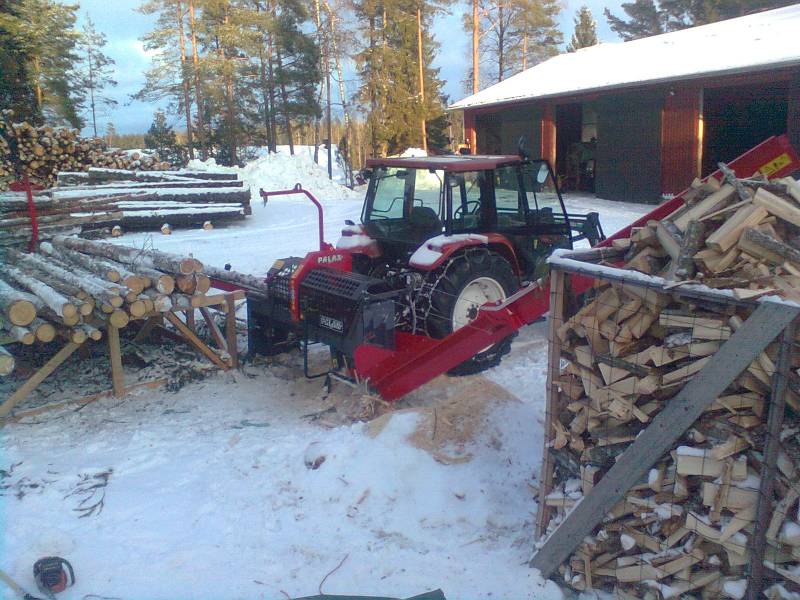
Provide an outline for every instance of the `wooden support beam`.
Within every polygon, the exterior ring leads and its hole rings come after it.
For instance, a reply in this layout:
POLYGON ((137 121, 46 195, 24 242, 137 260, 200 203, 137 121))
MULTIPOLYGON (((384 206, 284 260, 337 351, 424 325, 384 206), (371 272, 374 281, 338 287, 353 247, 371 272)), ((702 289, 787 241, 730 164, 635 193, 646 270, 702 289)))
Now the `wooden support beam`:
POLYGON ((236 328, 236 321, 235 296, 231 293, 225 293, 225 300, 227 308, 226 321, 226 346, 230 359, 230 364, 231 368, 238 368, 239 364, 238 359, 237 339, 236 328))
POLYGON ((10 397, 0 405, 0 419, 4 419, 10 412, 16 404, 28 396, 34 390, 68 358, 80 345, 73 342, 69 342, 35 373, 10 397))
POLYGON ((785 328, 780 348, 777 367, 772 376, 772 388, 768 415, 766 444, 760 477, 759 501, 756 508, 754 533, 751 542, 750 569, 746 596, 748 600, 756 600, 761 597, 764 575, 764 556, 771 513, 773 509, 773 493, 774 481, 777 474, 777 462, 781 444, 780 436, 784 418, 787 382, 792 359, 792 348, 794 341, 795 324, 793 321, 785 328))
POLYGON ((123 396, 125 392, 124 383, 124 373, 122 365, 119 333, 119 329, 113 325, 109 323, 108 328, 108 342, 111 370, 112 384, 114 396, 118 398, 123 396))
POLYGON ((551 491, 554 463, 548 442, 559 402, 559 395, 558 382, 552 379, 558 374, 561 354, 561 339, 557 333, 564 322, 565 298, 565 274, 563 270, 555 269, 551 271, 548 333, 549 343, 548 367, 546 389, 546 405, 544 445, 544 461, 540 479, 539 503, 536 524, 536 534, 537 538, 541 537, 552 510, 545 504, 544 499, 551 491))
POLYGON ((665 407, 652 422, 618 458, 615 464, 583 500, 566 518, 547 540, 530 562, 530 566, 539 569, 544 577, 549 577, 601 520, 672 446, 702 413, 759 354, 770 342, 800 314, 800 308, 764 300, 738 331, 723 345, 715 356, 665 407))
POLYGON ((180 333, 198 350, 208 358, 215 364, 221 368, 226 370, 230 367, 191 330, 176 316, 174 312, 168 312, 163 314, 169 322, 173 324, 180 333))
POLYGON ((207 307, 201 307, 200 310, 202 316, 215 342, 220 349, 226 349, 227 343, 207 307))

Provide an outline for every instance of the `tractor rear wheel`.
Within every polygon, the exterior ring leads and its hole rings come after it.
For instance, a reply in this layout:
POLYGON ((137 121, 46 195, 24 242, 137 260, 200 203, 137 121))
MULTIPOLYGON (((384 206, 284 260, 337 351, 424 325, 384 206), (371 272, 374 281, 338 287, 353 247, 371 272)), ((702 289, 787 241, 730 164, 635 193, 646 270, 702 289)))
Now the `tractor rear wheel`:
MULTIPOLYGON (((485 248, 470 249, 453 258, 442 268, 431 275, 430 308, 427 314, 426 323, 429 334, 436 338, 442 338, 464 326, 477 317, 479 307, 488 302, 495 302, 504 300, 519 289, 518 280, 509 262, 502 256, 485 248)), ((450 375, 464 375, 477 373, 497 365, 505 354, 509 353, 514 334, 481 351, 473 357, 449 371, 450 375)))

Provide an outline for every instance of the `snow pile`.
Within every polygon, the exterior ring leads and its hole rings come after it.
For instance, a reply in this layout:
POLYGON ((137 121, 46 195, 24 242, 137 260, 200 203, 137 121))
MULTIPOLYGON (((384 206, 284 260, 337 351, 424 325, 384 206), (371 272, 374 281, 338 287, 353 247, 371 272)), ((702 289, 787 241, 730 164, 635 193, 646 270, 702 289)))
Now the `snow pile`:
POLYGON ((424 157, 429 156, 425 150, 418 148, 412 147, 407 149, 398 156, 403 157, 424 157))
MULTIPOLYGON (((333 158, 333 164, 332 175, 334 181, 343 185, 347 183, 344 159, 339 152, 338 146, 333 144, 331 150, 333 158)), ((251 146, 245 148, 243 152, 246 161, 250 161, 265 157, 270 154, 268 147, 264 146, 251 146)), ((293 155, 305 157, 314 162, 315 146, 311 145, 294 145, 293 150, 293 155)), ((326 146, 322 144, 317 147, 317 159, 316 163, 327 173, 328 158, 328 150, 326 146)), ((288 156, 292 155, 292 149, 287 145, 277 145, 276 150, 277 154, 287 155, 288 156)))
POLYGON ((336 182, 329 179, 326 168, 313 162, 313 158, 305 155, 269 154, 249 163, 242 168, 220 166, 213 158, 203 161, 196 159, 189 162, 188 168, 193 171, 235 173, 251 188, 253 202, 260 202, 259 189, 270 191, 291 189, 298 183, 321 200, 362 200, 362 194, 353 191, 336 182))

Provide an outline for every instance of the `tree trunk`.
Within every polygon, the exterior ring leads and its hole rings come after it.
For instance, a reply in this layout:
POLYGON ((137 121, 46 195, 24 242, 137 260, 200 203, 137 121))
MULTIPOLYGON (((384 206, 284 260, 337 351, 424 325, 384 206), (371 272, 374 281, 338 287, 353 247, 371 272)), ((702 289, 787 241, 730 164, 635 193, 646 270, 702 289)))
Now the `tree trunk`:
MULTIPOLYGON (((289 100, 285 85, 282 80, 279 86, 286 132, 287 132, 290 154, 294 156, 294 134, 289 111, 289 100)), ((278 64, 282 70, 282 57, 279 47, 276 51, 277 64, 278 64)))
POLYGON ((424 80, 424 62, 422 36, 422 23, 421 6, 418 6, 416 15, 417 17, 417 44, 419 68, 419 88, 421 111, 421 125, 422 149, 427 153, 427 141, 426 122, 425 118, 426 114, 424 80))
POLYGON ((370 112, 372 120, 370 127, 370 139, 371 155, 377 157, 378 147, 376 129, 374 125, 374 119, 377 114, 377 97, 375 88, 376 82, 376 78, 375 65, 376 61, 375 57, 376 45, 376 15, 372 12, 369 17, 369 40, 370 56, 372 67, 370 75, 369 90, 370 108, 370 112))
MULTIPOLYGON (((270 152, 277 152, 277 125, 275 112, 275 93, 273 57, 274 49, 272 35, 269 31, 267 34, 267 51, 269 102, 269 111, 270 129, 272 133, 272 139, 269 148, 270 152)), ((273 18, 274 16, 274 8, 273 10, 273 18)))
POLYGON ((181 68, 181 75, 184 103, 184 108, 187 132, 187 144, 190 159, 194 159, 193 138, 191 112, 190 83, 189 85, 184 29, 184 19, 181 0, 177 0, 176 5, 176 17, 178 28, 181 68))
POLYGON ((344 119, 345 132, 344 136, 346 149, 342 154, 345 158, 347 183, 352 188, 354 184, 352 169, 352 126, 349 114, 344 83, 344 79, 336 36, 335 25, 335 16, 328 1, 329 0, 325 0, 325 5, 329 15, 330 23, 330 31, 333 54, 338 80, 338 84, 344 119))
POLYGON ((204 126, 204 121, 202 111, 202 99, 200 77, 199 57, 198 53, 196 36, 195 17, 194 0, 188 0, 190 30, 192 49, 193 76, 195 91, 195 97, 197 108, 197 125, 198 139, 201 151, 201 158, 205 161, 208 157, 208 143, 204 126))
POLYGON ((526 25, 523 36, 522 63, 522 69, 523 71, 527 69, 527 64, 528 42, 528 30, 526 25))
POLYGON ((504 14, 503 4, 501 1, 498 5, 498 19, 497 23, 498 33, 498 82, 503 81, 505 54, 505 26, 503 22, 504 14))
POLYGON ((94 82, 93 61, 92 56, 91 47, 87 47, 89 74, 89 82, 88 86, 90 95, 90 105, 92 118, 93 132, 94 137, 97 137, 96 116, 96 109, 94 93, 94 89, 95 87, 94 82))
POLYGON ((479 51, 480 27, 478 8, 478 0, 472 0, 472 63, 473 67, 472 76, 472 89, 474 95, 480 90, 480 74, 479 51))

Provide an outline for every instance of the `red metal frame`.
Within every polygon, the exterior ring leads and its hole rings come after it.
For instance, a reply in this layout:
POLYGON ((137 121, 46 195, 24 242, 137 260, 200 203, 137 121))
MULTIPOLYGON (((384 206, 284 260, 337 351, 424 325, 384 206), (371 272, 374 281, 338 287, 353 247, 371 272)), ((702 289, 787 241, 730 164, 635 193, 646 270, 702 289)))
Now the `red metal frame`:
POLYGON ((24 173, 22 181, 16 181, 9 184, 9 190, 14 191, 22 191, 26 192, 28 213, 31 221, 31 237, 28 244, 28 252, 34 252, 39 239, 39 231, 37 210, 33 198, 33 189, 40 190, 45 189, 41 186, 36 184, 31 184, 27 173, 24 173))
POLYGON ((260 189, 259 193, 265 204, 269 197, 282 195, 305 194, 317 208, 318 214, 318 224, 319 246, 320 251, 330 250, 334 247, 324 241, 324 222, 323 209, 319 201, 307 190, 302 188, 301 184, 297 183, 293 188, 288 190, 268 191, 260 189))

